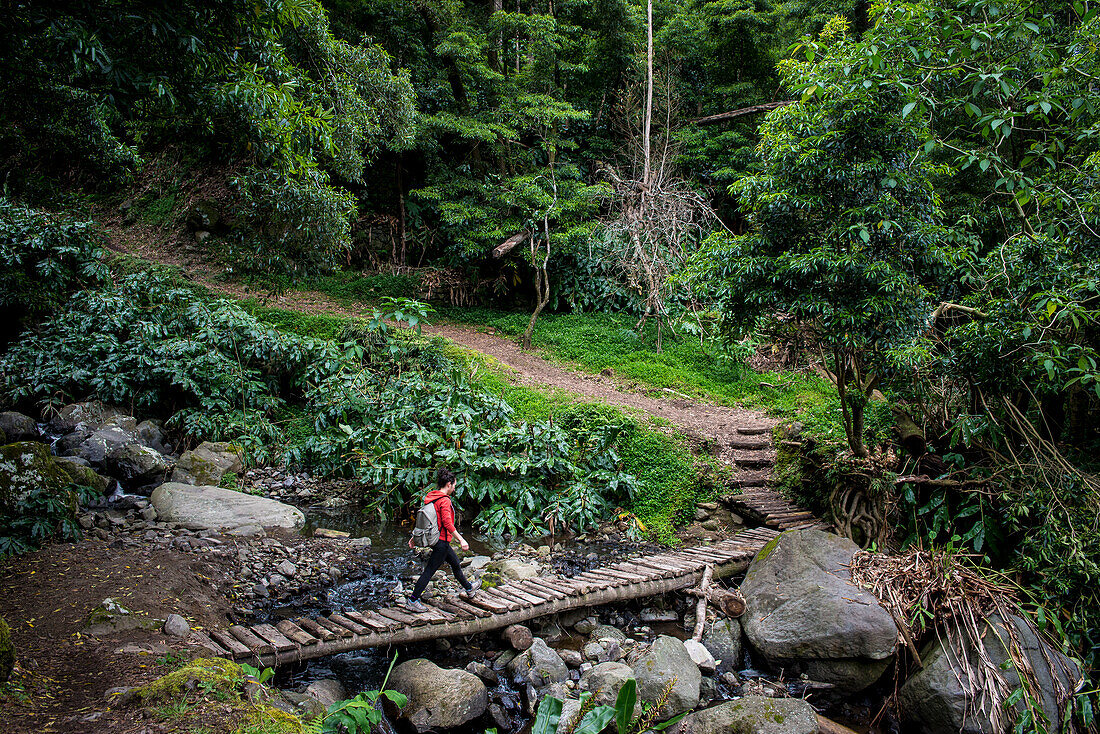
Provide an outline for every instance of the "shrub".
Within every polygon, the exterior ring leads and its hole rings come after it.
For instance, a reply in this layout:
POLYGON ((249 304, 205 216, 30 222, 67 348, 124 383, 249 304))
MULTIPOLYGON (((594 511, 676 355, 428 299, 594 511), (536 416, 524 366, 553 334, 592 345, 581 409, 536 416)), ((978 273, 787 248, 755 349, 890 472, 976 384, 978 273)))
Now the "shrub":
POLYGON ((108 271, 102 261, 103 254, 101 234, 90 221, 81 221, 16 204, 0 196, 0 307, 9 315, 0 329, 0 347, 21 329, 26 321, 39 318, 60 306, 74 290, 103 282, 108 271))

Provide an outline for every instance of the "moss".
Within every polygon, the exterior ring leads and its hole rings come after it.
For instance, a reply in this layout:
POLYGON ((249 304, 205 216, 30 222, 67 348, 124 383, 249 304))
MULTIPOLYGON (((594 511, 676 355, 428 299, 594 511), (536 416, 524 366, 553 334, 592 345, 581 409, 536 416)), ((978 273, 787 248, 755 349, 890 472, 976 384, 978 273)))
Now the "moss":
POLYGON ((201 658, 192 661, 183 667, 136 689, 132 694, 134 699, 142 702, 161 701, 177 698, 185 694, 197 684, 229 693, 235 690, 244 677, 241 667, 235 663, 219 658, 201 658))
POLYGON ((9 627, 3 618, 0 618, 0 683, 8 681, 14 668, 15 660, 15 649, 14 644, 11 638, 11 632, 9 627))
POLYGON ((778 545, 781 536, 777 536, 764 545, 757 554, 754 560, 754 563, 760 562, 766 559, 775 549, 778 545))
POLYGON ((55 492, 65 491, 70 482, 70 477, 59 465, 50 454, 47 444, 35 442, 18 442, 0 447, 0 518, 11 511, 32 489, 43 487, 55 492))
POLYGON ((481 588, 494 588, 500 585, 501 581, 501 575, 499 567, 494 566, 494 563, 490 563, 485 568, 481 577, 481 588))
POLYGON ((233 734, 306 734, 307 729, 299 717, 268 705, 261 705, 254 706, 252 711, 247 714, 233 734))
POLYGON ((57 465, 67 474, 73 484, 89 487, 101 494, 105 494, 108 486, 108 482, 106 478, 98 474, 90 467, 67 461, 56 461, 57 465))

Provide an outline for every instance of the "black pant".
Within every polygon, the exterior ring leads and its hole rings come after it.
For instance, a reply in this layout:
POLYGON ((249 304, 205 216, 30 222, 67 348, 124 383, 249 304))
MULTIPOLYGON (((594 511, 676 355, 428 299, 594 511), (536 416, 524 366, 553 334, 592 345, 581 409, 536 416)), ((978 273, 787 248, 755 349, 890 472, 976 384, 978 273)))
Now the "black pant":
POLYGON ((462 572, 459 558, 448 541, 440 540, 433 546, 432 552, 428 559, 424 570, 415 585, 411 600, 418 600, 434 574, 445 562, 449 564, 456 578, 463 587, 468 590, 473 588, 462 572))

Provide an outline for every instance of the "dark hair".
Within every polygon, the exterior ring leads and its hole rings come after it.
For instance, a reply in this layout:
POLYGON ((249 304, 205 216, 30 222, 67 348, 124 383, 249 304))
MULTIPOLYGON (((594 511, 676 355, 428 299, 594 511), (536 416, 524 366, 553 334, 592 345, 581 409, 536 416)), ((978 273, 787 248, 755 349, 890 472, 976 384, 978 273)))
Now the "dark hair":
POLYGON ((440 468, 437 474, 437 487, 441 489, 456 479, 455 474, 446 468, 440 468))

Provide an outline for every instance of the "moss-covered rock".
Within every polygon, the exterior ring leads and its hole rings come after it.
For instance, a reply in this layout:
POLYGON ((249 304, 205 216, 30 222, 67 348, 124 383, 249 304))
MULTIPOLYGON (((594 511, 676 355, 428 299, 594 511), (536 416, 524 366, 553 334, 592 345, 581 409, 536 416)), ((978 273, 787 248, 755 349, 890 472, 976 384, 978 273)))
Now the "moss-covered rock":
POLYGON ((307 729, 299 717, 271 706, 265 705, 256 705, 243 719, 233 734, 252 734, 256 732, 264 732, 264 734, 306 734, 307 729))
POLYGON ((15 660, 15 649, 14 644, 11 638, 11 632, 9 627, 3 618, 0 618, 0 683, 6 682, 9 678, 14 668, 15 660))
POLYGON ((171 477, 172 482, 202 486, 218 486, 223 475, 228 472, 239 473, 243 468, 243 449, 238 445, 227 443, 202 442, 196 449, 184 452, 178 461, 171 477))
POLYGON ((37 442, 17 442, 0 447, 0 517, 8 516, 14 508, 31 490, 41 487, 53 492, 64 492, 71 481, 68 474, 59 465, 50 454, 48 446, 37 442))
POLYGON ((58 457, 55 462, 63 471, 67 473, 72 483, 79 485, 90 487, 100 494, 105 494, 108 486, 108 479, 96 472, 89 466, 84 465, 69 457, 58 457))
POLYGON ((238 664, 219 658, 200 658, 191 661, 183 667, 129 692, 127 696, 128 700, 141 703, 160 702, 179 698, 192 690, 199 685, 228 694, 234 693, 244 679, 244 672, 238 664))

